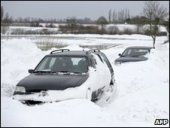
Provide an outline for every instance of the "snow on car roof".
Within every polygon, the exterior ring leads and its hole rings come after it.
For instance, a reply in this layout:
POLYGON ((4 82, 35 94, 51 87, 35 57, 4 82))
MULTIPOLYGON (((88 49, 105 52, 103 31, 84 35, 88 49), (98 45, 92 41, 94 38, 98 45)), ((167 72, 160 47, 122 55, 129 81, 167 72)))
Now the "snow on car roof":
POLYGON ((61 49, 59 50, 55 50, 50 53, 49 56, 53 55, 57 55, 70 56, 86 56, 90 54, 91 53, 97 53, 101 51, 98 49, 92 49, 87 51, 83 50, 82 51, 80 50, 75 51, 77 50, 73 51, 68 50, 70 49, 61 49))
POLYGON ((129 47, 126 48, 139 48, 144 49, 142 48, 146 49, 147 48, 148 49, 152 49, 152 47, 146 46, 133 46, 129 47))
POLYGON ((66 51, 62 52, 58 52, 51 54, 49 54, 49 56, 54 55, 61 55, 66 56, 64 55, 73 56, 87 56, 87 51, 66 51))

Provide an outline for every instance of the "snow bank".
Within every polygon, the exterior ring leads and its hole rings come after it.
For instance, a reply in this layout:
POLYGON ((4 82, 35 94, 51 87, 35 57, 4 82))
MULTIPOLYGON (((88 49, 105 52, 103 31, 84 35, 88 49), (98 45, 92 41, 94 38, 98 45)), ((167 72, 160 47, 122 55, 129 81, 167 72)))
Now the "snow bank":
POLYGON ((10 26, 9 29, 6 34, 13 34, 11 33, 16 34, 18 33, 18 35, 21 34, 28 33, 26 34, 31 33, 29 34, 33 33, 38 34, 38 33, 42 33, 46 31, 48 31, 52 33, 57 33, 59 29, 58 27, 53 28, 39 27, 34 27, 20 26, 10 26))
POLYGON ((79 126, 83 124, 86 126, 90 126, 94 124, 94 120, 95 118, 99 118, 99 123, 101 120, 102 116, 101 108, 93 103, 87 100, 68 100, 63 102, 53 103, 55 104, 48 103, 43 105, 39 105, 31 107, 26 106, 16 101, 12 101, 11 99, 3 99, 2 102, 7 104, 6 105, 2 104, 3 113, 2 111, 3 119, 0 121, 2 122, 2 126, 31 126, 29 127, 38 126, 42 126, 40 127, 49 126, 57 127, 62 126, 79 126), (92 114, 89 116, 90 112, 92 114))
POLYGON ((136 31, 137 27, 136 25, 126 24, 109 24, 105 26, 105 29, 108 31, 113 29, 114 30, 115 29, 116 31, 115 26, 118 30, 117 31, 121 32, 125 32, 123 31, 128 30, 134 32, 136 31))
POLYGON ((82 50, 84 49, 79 46, 75 44, 71 44, 73 45, 70 45, 66 47, 64 47, 65 49, 76 50, 74 51, 78 50, 82 50))
MULTIPOLYGON (((144 89, 140 88, 133 92, 132 91, 127 93, 125 96, 121 96, 105 108, 104 109, 105 112, 108 113, 113 113, 111 114, 107 114, 109 115, 108 119, 109 118, 113 119, 116 118, 116 120, 120 120, 125 123, 121 123, 123 124, 126 124, 126 126, 141 126, 139 127, 149 126, 153 127, 155 119, 161 119, 166 118, 164 119, 169 119, 169 97, 168 99, 169 92, 169 88, 168 86, 156 85, 157 86, 152 86, 144 89)), ((129 88, 129 90, 131 89, 133 88, 129 88)), ((117 126, 121 126, 120 124, 117 126)))
MULTIPOLYGON (((158 117, 158 119, 162 118, 169 119, 169 73, 168 69, 169 63, 169 45, 163 45, 158 43, 157 49, 153 50, 149 56, 149 60, 143 62, 127 63, 119 65, 114 65, 114 61, 112 61, 113 66, 115 73, 115 77, 118 89, 119 90, 117 99, 105 108, 106 112, 111 113, 115 114, 109 114, 109 118, 115 118, 122 121, 129 126, 154 126, 154 122, 158 117)), ((119 56, 110 50, 115 50, 116 53, 122 49, 120 46, 117 50, 113 48, 109 50, 104 51, 108 56, 108 57, 113 59, 114 54, 117 58, 119 56)), ((116 124, 113 126, 117 126, 116 124)), ((122 125, 117 125, 120 126, 122 125)))
POLYGON ((37 46, 30 41, 32 40, 27 40, 23 38, 24 39, 17 40, 19 39, 6 40, 2 40, 1 45, 1 82, 2 96, 5 92, 7 95, 11 95, 12 92, 9 91, 13 91, 13 88, 19 81, 20 80, 27 75, 28 75, 28 69, 34 69, 35 67, 43 56, 45 55, 41 50, 36 47, 37 46), (2 90, 5 89, 6 91, 2 90))

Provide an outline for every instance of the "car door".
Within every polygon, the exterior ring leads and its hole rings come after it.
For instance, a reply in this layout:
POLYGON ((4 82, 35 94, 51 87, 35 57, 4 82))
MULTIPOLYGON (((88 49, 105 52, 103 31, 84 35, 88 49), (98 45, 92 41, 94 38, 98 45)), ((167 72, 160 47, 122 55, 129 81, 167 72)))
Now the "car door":
POLYGON ((98 88, 100 88, 110 85, 111 77, 109 67, 108 69, 107 64, 104 60, 99 54, 95 54, 94 57, 95 58, 97 63, 96 66, 96 71, 98 78, 98 82, 97 80, 98 84, 98 88))
POLYGON ((112 85, 114 81, 114 71, 110 62, 104 53, 100 52, 101 53, 98 53, 105 62, 106 63, 108 68, 109 68, 111 75, 112 79, 111 83, 112 81, 112 85))

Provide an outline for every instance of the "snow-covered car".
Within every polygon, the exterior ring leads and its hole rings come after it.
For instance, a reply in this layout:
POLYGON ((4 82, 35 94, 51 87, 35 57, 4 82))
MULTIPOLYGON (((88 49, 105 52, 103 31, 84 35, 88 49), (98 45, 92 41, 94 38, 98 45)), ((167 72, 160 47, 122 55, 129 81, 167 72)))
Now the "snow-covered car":
POLYGON ((118 64, 126 62, 131 62, 144 61, 148 60, 148 57, 146 55, 151 52, 152 47, 142 46, 131 46, 133 47, 129 47, 124 50, 122 54, 119 53, 118 55, 121 56, 115 60, 115 64, 118 64))
POLYGON ((71 51, 68 49, 62 49, 60 50, 55 50, 50 53, 43 58, 34 70, 30 69, 28 71, 30 74, 19 82, 16 86, 14 93, 13 98, 20 101, 24 103, 37 102, 35 103, 42 102, 48 102, 59 101, 69 99, 82 98, 88 99, 94 101, 98 99, 102 96, 103 92, 112 90, 115 82, 114 77, 114 72, 112 67, 108 59, 104 53, 99 50, 79 51, 71 51))

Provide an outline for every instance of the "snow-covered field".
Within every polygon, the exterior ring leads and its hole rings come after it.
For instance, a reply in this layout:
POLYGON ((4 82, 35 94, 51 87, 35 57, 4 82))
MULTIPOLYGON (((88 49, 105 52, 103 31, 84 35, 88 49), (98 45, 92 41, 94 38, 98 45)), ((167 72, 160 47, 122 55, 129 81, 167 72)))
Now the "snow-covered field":
MULTIPOLYGON (((56 34, 57 32, 57 34, 61 33, 59 26, 62 25, 67 25, 65 24, 54 24, 55 27, 54 28, 46 27, 45 28, 45 24, 41 23, 39 24, 43 26, 42 27, 38 27, 22 26, 9 26, 9 27, 5 33, 3 33, 8 35, 12 34, 14 35, 17 34, 17 35, 22 34, 23 36, 24 32, 26 34, 30 33, 37 34, 41 34, 39 33, 43 34, 43 33, 48 31, 49 32, 52 34, 56 34)), ((149 25, 145 24, 147 25, 140 26, 140 27, 134 24, 128 24, 124 23, 126 24, 108 24, 104 26, 105 30, 108 32, 115 32, 119 33, 120 31, 120 33, 124 32, 128 30, 128 31, 133 33, 137 33, 137 30, 143 33, 149 28, 149 25)), ((166 27, 161 25, 159 27, 159 31, 162 32, 167 32, 166 27)), ((81 24, 84 26, 95 26, 99 28, 101 28, 101 26, 100 25, 92 24, 81 24)))
POLYGON ((168 37, 158 37, 156 43, 156 49, 151 52, 148 61, 124 64, 120 65, 114 65, 114 60, 118 57, 118 53, 120 53, 128 46, 138 45, 152 46, 152 40, 150 37, 141 35, 70 35, 60 35, 58 36, 75 37, 74 39, 60 39, 60 41, 69 45, 67 48, 74 49, 82 49, 77 45, 86 44, 90 45, 93 44, 120 44, 116 46, 102 51, 106 54, 112 64, 114 70, 117 87, 117 92, 108 103, 101 100, 96 103, 91 102, 85 99, 76 99, 53 103, 49 103, 41 105, 29 106, 24 105, 18 101, 12 100, 12 94, 17 83, 20 80, 28 74, 28 69, 34 68, 44 55, 48 54, 52 50, 42 51, 36 47, 35 40, 27 39, 28 38, 17 39, 1 40, 1 113, 1 125, 5 127, 6 126, 57 126, 110 126, 155 126, 154 123, 155 119, 169 119, 169 44, 162 44, 168 37))

